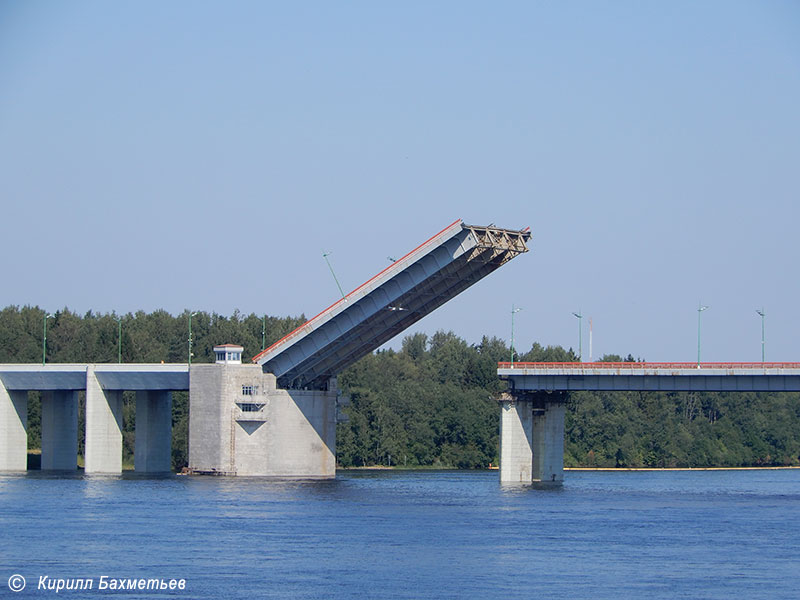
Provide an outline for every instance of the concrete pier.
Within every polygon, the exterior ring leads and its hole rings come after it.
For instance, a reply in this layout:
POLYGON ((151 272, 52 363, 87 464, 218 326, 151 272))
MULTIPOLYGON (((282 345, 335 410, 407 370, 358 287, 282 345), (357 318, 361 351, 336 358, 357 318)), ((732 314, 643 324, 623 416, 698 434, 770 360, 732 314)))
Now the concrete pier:
POLYGON ((75 470, 77 466, 78 432, 78 392, 70 390, 43 391, 41 402, 41 470, 75 470))
POLYGON ((565 403, 560 401, 550 402, 545 401, 544 408, 533 409, 533 481, 563 484, 564 431, 565 403))
POLYGON ((136 396, 136 413, 134 467, 137 472, 169 472, 171 468, 172 406, 172 393, 167 391, 137 391, 136 396))
POLYGON ((25 471, 27 467, 27 412, 28 398, 27 391, 8 390, 0 381, 0 472, 7 471, 25 471))
POLYGON ((501 413, 500 434, 500 482, 506 484, 530 484, 534 482, 562 484, 563 478, 564 425, 566 395, 561 393, 531 392, 508 392, 500 398, 501 413))
POLYGON ((85 473, 107 473, 116 474, 122 472, 122 390, 104 390, 97 379, 94 366, 87 366, 86 382, 86 421, 85 444, 85 473))
POLYGON ((533 449, 533 429, 532 402, 528 400, 517 400, 510 396, 501 400, 500 443, 500 483, 531 483, 532 479, 533 449))
POLYGON ((215 346, 219 356, 217 364, 192 365, 190 380, 189 443, 189 467, 193 472, 232 475, 314 478, 335 478, 335 452, 338 390, 335 378, 330 379, 326 390, 288 390, 276 388, 276 375, 265 373, 259 365, 243 365, 238 361, 224 358, 240 346, 215 346))

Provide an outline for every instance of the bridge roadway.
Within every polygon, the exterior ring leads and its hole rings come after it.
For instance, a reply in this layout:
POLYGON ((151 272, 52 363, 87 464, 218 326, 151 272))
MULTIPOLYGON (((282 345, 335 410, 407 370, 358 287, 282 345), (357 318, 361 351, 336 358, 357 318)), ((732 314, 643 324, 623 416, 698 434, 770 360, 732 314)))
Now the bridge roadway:
POLYGON ((508 381, 511 389, 546 391, 770 391, 778 392, 800 391, 800 363, 743 363, 739 362, 717 363, 695 363, 677 362, 665 363, 611 362, 581 363, 571 362, 549 363, 516 363, 502 362, 498 364, 498 376, 508 381))
POLYGON ((559 485, 563 480, 564 423, 566 394, 571 391, 670 391, 743 392, 747 391, 786 392, 800 391, 800 363, 639 363, 635 362, 613 363, 586 363, 564 362, 559 363, 501 362, 498 366, 498 376, 508 382, 509 389, 500 399, 501 410, 500 437, 500 483, 514 484, 538 482, 559 485))
POLYGON ((189 390, 189 369, 187 364, 0 364, 0 471, 24 471, 27 467, 27 415, 28 391, 42 391, 41 418, 41 467, 47 470, 73 470, 77 468, 78 432, 78 391, 86 391, 85 454, 85 472, 90 473, 120 473, 122 465, 122 391, 137 391, 136 409, 135 470, 147 472, 166 472, 171 470, 171 447, 172 391, 189 390))

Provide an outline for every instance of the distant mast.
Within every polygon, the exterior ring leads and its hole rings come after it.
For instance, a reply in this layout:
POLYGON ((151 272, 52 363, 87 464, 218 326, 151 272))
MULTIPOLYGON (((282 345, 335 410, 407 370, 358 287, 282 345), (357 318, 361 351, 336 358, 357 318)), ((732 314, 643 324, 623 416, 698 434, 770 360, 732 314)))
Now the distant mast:
POLYGON ((592 323, 592 319, 590 316, 589 321, 590 328, 589 337, 589 363, 593 362, 592 355, 592 338, 593 332, 592 323))

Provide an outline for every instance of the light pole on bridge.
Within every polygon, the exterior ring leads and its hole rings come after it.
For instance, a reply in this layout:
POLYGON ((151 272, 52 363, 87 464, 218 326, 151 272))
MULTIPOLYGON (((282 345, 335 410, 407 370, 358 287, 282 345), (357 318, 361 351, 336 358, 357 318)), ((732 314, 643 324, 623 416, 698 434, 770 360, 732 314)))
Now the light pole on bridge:
POLYGON ((193 341, 192 336, 192 317, 197 315, 197 312, 190 312, 189 316, 188 325, 189 330, 188 345, 188 366, 191 367, 193 351, 192 350, 193 341))
POLYGON ((582 320, 583 316, 580 311, 571 313, 578 319, 579 327, 579 350, 578 354, 579 362, 582 362, 582 320))
POLYGON ((765 361, 765 327, 764 323, 765 319, 765 313, 763 307, 760 310, 756 309, 757 314, 761 317, 761 345, 762 365, 765 361))
POLYGON ((697 364, 697 368, 700 368, 701 356, 701 340, 700 331, 701 313, 711 307, 705 306, 699 303, 698 308, 698 320, 697 337, 698 341, 697 364))
POLYGON ((116 319, 118 323, 118 364, 121 364, 121 326, 122 316, 118 316, 116 319))
POLYGON ((522 310, 522 308, 518 307, 515 308, 513 303, 512 305, 511 316, 511 368, 513 368, 514 362, 514 319, 516 313, 522 310))
POLYGON ((47 319, 54 318, 54 315, 45 313, 43 320, 43 344, 42 363, 43 367, 46 362, 46 351, 47 329, 47 319))
POLYGON ((324 252, 323 257, 325 260, 334 279, 342 297, 345 301, 347 300, 346 296, 342 288, 330 262, 328 257, 332 252, 324 252))

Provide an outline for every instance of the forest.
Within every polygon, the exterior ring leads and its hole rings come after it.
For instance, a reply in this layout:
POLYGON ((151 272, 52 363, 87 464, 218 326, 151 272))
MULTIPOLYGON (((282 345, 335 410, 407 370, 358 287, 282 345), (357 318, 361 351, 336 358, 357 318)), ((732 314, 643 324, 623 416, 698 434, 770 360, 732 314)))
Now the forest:
MULTIPOLYGON (((365 357, 339 375, 340 387, 350 398, 349 422, 337 426, 337 463, 342 467, 385 465, 413 468, 484 468, 498 462, 499 410, 496 398, 506 385, 496 376, 497 362, 509 359, 510 349, 504 340, 485 337, 477 344, 469 344, 455 333, 442 331, 429 335, 418 333, 404 337, 399 350, 380 350, 365 357)), ((800 466, 800 393, 704 393, 572 392, 569 398, 566 419, 565 466, 621 467, 800 466)), ((78 315, 65 308, 50 315, 38 307, 10 306, 0 310, 0 363, 38 363, 45 356, 47 363, 187 362, 190 311, 173 316, 165 311, 78 315)), ((252 356, 305 321, 304 315, 281 317, 238 313, 228 316, 200 311, 191 314, 192 362, 213 362, 213 345, 233 342, 245 346, 245 357, 252 356)), ((188 393, 176 392, 173 396, 173 468, 177 470, 187 465, 188 393)), ((573 350, 534 343, 528 351, 517 355, 519 361, 577 361, 573 350)), ((123 461, 131 466, 135 425, 135 394, 125 393, 123 415, 123 461)), ((29 393, 28 433, 30 450, 38 450, 41 438, 39 394, 29 393)), ((620 355, 605 355, 601 361, 623 361, 620 355)), ((83 422, 79 424, 79 455, 82 451, 83 422)))

